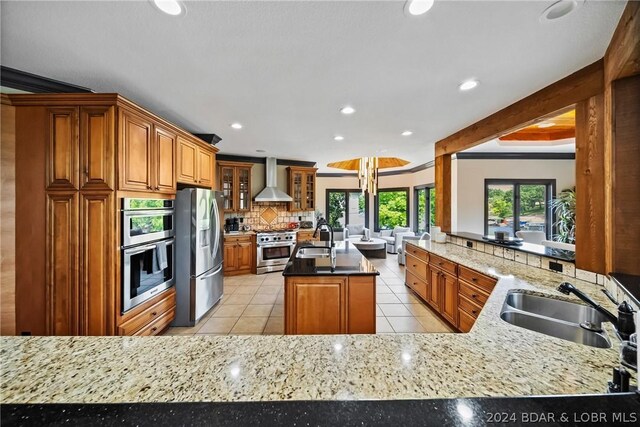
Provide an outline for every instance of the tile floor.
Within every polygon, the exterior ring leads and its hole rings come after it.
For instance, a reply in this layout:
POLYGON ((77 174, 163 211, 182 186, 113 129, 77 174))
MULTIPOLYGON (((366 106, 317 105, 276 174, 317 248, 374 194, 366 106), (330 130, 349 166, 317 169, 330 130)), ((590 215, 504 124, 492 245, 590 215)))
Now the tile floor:
MULTIPOLYGON (((224 290, 225 294, 221 302, 211 309, 195 327, 175 327, 168 330, 166 335, 190 335, 199 334, 218 335, 283 334, 284 326, 284 281, 281 271, 268 274, 225 277, 224 290)), ((398 265, 396 255, 388 255, 387 259, 371 260, 381 273, 377 280, 377 317, 376 330, 378 334, 399 333, 454 332, 451 328, 441 320, 408 288, 404 284, 404 267, 398 265)))

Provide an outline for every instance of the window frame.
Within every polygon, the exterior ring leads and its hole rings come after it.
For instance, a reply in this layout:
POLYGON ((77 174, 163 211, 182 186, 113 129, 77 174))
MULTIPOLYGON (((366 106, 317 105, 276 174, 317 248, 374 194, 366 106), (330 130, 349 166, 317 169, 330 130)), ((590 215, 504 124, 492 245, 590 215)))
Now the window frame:
POLYGON ((545 194, 545 231, 547 240, 551 240, 556 231, 555 222, 555 217, 549 205, 549 201, 555 198, 556 194, 556 179, 485 179, 484 186, 484 235, 488 236, 488 207, 489 185, 513 185, 514 190, 513 214, 514 221, 512 232, 514 237, 516 232, 520 230, 520 185, 545 185, 546 189, 545 194))
MULTIPOLYGON (((329 204, 330 200, 329 193, 345 193, 345 213, 349 211, 349 193, 362 193, 362 189, 331 189, 327 188, 325 192, 325 217, 328 221, 329 204)), ((365 228, 369 228, 369 193, 365 192, 364 196, 365 200, 365 210, 364 214, 365 218, 365 228)), ((345 221, 344 219, 345 226, 349 224, 348 219, 348 215, 345 215, 345 221)), ((340 229, 336 229, 335 231, 343 231, 344 228, 340 229)))
POLYGON ((382 192, 398 192, 402 191, 405 192, 407 202, 406 207, 405 217, 406 221, 405 224, 410 227, 410 187, 399 187, 395 188, 388 188, 378 189, 377 193, 374 198, 374 232, 380 232, 379 219, 379 194, 382 192))
POLYGON ((425 184, 412 187, 414 190, 413 194, 414 196, 413 222, 413 226, 412 228, 415 233, 422 233, 418 230, 419 222, 419 217, 418 219, 419 211, 419 205, 418 194, 420 190, 425 190, 426 198, 426 206, 427 210, 426 214, 427 218, 427 229, 424 231, 430 234, 432 225, 430 220, 431 218, 430 190, 436 187, 434 184, 425 184))

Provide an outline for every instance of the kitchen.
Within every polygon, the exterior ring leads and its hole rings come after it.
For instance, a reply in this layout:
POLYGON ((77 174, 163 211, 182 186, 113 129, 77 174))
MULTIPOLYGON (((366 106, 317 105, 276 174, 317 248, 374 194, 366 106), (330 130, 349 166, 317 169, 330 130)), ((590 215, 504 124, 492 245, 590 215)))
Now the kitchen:
MULTIPOLYGON (((240 424, 306 407, 282 422, 373 421, 374 414, 384 413, 396 421, 488 422, 486 412, 506 407, 521 415, 528 404, 550 409, 559 404, 578 417, 588 407, 635 416, 637 375, 630 360, 620 361, 618 348, 628 327, 627 312, 616 307, 625 300, 635 309, 638 243, 636 159, 638 7, 635 2, 584 3, 554 23, 539 23, 540 5, 467 5, 486 18, 523 9, 522 25, 540 38, 560 23, 578 31, 587 21, 601 41, 571 64, 558 63, 559 71, 532 70, 539 79, 490 104, 475 104, 492 84, 486 71, 468 92, 456 91, 460 119, 423 141, 420 134, 435 126, 394 121, 394 134, 350 140, 355 129, 391 122, 372 116, 363 97, 359 103, 339 96, 326 105, 320 78, 316 113, 296 114, 272 97, 270 109, 305 122, 329 123, 321 111, 331 108, 330 150, 310 125, 309 136, 290 137, 294 120, 260 122, 271 113, 256 97, 254 114, 241 115, 231 96, 227 108, 213 107, 204 114, 168 87, 165 96, 177 103, 167 107, 142 89, 153 73, 136 80, 141 92, 118 84, 118 73, 94 82, 68 70, 50 69, 16 57, 16 25, 4 20, 36 19, 42 29, 48 25, 43 13, 60 13, 60 6, 3 4, 3 70, 2 125, 3 192, 2 381, 3 421, 18 425, 23 416, 55 417, 66 408, 46 404, 157 404, 156 410, 184 414, 198 401, 203 414, 245 408, 240 424), (574 180, 577 205, 574 258, 561 258, 554 252, 536 253, 483 240, 491 233, 461 225, 475 214, 474 223, 501 228, 542 227, 532 209, 508 214, 474 208, 465 193, 483 156, 468 150, 555 116, 575 108, 574 180), (409 164, 387 170, 365 166, 353 173, 328 168, 326 164, 365 155, 398 156, 409 164), (384 240, 382 254, 362 248, 373 239, 384 240), (335 409, 335 418, 319 419, 323 406, 335 409), (557 314, 586 312, 588 322, 557 314), (49 93, 37 93, 34 84, 49 85, 49 93), (205 124, 218 115, 216 126, 205 131, 205 124), (262 200, 262 189, 277 195, 262 200), (54 81, 28 72, 72 82, 54 81), (373 147, 380 139, 394 142, 373 147), (373 151, 362 150, 370 140, 373 151)), ((206 13, 218 12, 222 32, 225 13, 246 13, 246 23, 265 15, 277 24, 281 12, 332 18, 335 11, 317 2, 282 4, 178 2, 190 12, 177 17, 164 16, 147 1, 125 6, 148 21, 196 23, 206 13)), ((462 5, 437 3, 421 17, 403 16, 402 3, 343 5, 345 13, 371 13, 383 22, 414 23, 420 32, 443 23, 423 20, 459 12, 462 5)), ((258 72, 249 80, 238 65, 225 75, 238 101, 248 108, 253 104, 232 77, 269 91, 258 72)), ((563 169, 567 155, 509 160, 514 171, 527 160, 563 169)), ((530 183, 515 183, 511 193, 486 179, 501 178, 497 172, 482 178, 489 194, 518 194, 530 183)), ((79 15, 119 10, 112 4, 80 4, 72 6, 79 15)), ((60 46, 49 50, 66 58, 75 50, 60 46)), ((109 13, 98 13, 100 25, 109 21, 109 13)))

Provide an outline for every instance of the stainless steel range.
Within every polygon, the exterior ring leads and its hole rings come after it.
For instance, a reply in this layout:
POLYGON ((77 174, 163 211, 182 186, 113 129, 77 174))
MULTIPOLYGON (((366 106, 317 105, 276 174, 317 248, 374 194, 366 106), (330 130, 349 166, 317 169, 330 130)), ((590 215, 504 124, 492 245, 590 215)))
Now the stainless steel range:
POLYGON ((282 271, 290 257, 296 244, 296 237, 297 233, 294 231, 265 231, 257 233, 256 237, 257 245, 257 274, 262 274, 275 271, 282 271))

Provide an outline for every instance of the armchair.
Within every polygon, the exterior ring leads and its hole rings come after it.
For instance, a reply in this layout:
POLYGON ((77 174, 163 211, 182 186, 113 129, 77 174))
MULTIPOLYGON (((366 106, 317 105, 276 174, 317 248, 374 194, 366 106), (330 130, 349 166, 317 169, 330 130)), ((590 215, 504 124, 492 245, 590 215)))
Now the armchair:
POLYGON ((386 242, 386 249, 387 253, 393 254, 397 253, 402 244, 402 240, 404 236, 415 236, 415 233, 411 231, 409 227, 396 227, 392 230, 383 230, 380 232, 378 237, 386 242))
POLYGON ((425 232, 418 236, 403 236, 401 246, 398 250, 398 265, 405 265, 405 261, 406 245, 408 241, 430 240, 431 237, 429 233, 425 232))

